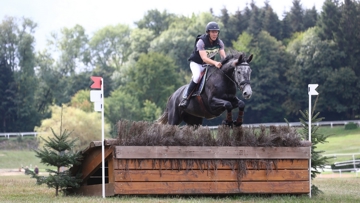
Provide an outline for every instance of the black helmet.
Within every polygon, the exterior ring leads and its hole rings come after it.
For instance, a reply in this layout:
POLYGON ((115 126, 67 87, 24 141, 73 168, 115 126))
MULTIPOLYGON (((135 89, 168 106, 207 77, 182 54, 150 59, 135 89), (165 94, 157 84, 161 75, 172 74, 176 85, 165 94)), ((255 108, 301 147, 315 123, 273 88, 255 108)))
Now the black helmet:
POLYGON ((208 31, 211 30, 216 30, 220 32, 220 30, 219 25, 215 22, 209 22, 206 27, 206 33, 210 32, 208 31))

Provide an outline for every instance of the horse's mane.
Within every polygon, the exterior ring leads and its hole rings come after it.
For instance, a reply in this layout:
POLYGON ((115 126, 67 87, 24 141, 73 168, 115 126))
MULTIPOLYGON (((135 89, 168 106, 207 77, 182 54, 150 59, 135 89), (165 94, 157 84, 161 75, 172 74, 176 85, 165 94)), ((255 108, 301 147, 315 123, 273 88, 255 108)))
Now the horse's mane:
POLYGON ((233 59, 237 59, 241 56, 239 55, 244 55, 244 53, 242 52, 232 51, 231 50, 229 54, 227 54, 227 56, 219 62, 223 63, 221 64, 225 64, 227 63, 231 60, 233 59))

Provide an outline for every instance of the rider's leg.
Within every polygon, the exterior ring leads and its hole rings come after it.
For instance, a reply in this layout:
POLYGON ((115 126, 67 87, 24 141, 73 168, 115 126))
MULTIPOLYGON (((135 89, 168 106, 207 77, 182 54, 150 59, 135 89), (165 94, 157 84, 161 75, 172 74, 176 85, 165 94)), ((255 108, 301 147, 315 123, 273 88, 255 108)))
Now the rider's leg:
POLYGON ((186 108, 188 106, 190 97, 193 91, 196 87, 197 84, 192 80, 191 81, 188 88, 186 95, 186 97, 180 102, 179 107, 186 108))
POLYGON ((199 64, 194 62, 190 62, 190 68, 192 72, 192 79, 190 83, 186 94, 186 98, 185 98, 180 102, 179 107, 184 108, 185 108, 188 106, 190 97, 192 95, 190 95, 196 87, 197 83, 199 80, 201 72, 206 68, 201 65, 203 64, 199 64))

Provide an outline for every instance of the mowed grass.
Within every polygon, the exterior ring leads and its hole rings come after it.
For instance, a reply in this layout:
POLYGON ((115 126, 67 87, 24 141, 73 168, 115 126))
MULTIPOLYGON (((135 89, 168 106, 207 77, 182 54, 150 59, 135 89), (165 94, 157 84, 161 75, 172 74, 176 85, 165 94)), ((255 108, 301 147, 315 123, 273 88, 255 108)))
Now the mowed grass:
POLYGON ((0 150, 0 169, 15 169, 28 166, 30 168, 34 168, 36 164, 39 168, 41 170, 49 167, 45 165, 40 162, 41 160, 35 156, 37 154, 33 151, 25 150, 16 151, 18 150, 0 150))
POLYGON ((108 197, 104 199, 101 197, 67 196, 60 195, 56 197, 55 194, 55 189, 46 187, 45 185, 36 185, 35 180, 25 175, 19 175, 15 176, 0 176, 0 202, 34 202, 38 203, 59 202, 77 202, 82 203, 115 202, 148 202, 152 203, 179 202, 183 203, 192 202, 206 203, 229 202, 258 202, 262 203, 295 202, 299 203, 316 202, 332 203, 345 202, 360 202, 360 178, 335 178, 331 179, 325 178, 317 178, 312 182, 321 189, 324 193, 317 196, 313 196, 310 200, 308 195, 244 195, 212 196, 129 196, 122 196, 108 197))
MULTIPOLYGON (((318 132, 325 135, 331 135, 327 139, 326 143, 316 145, 318 150, 324 151, 323 155, 328 154, 326 155, 333 154, 337 154, 360 153, 360 128, 355 129, 351 130, 345 130, 343 126, 332 127, 334 128, 326 127, 320 127, 318 132)), ((349 160, 353 159, 351 155, 347 156, 337 156, 336 158, 328 160, 331 162, 349 160)), ((355 159, 356 158, 360 159, 360 155, 356 155, 355 159)))

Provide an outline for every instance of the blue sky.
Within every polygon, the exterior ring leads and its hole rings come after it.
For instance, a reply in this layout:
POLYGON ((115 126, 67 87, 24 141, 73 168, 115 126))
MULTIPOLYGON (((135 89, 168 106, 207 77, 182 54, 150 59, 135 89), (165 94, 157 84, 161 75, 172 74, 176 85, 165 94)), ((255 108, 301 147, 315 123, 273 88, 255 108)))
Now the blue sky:
MULTIPOLYGON (((66 27, 70 28, 78 24, 84 27, 86 31, 90 35, 97 30, 108 25, 115 25, 119 23, 126 24, 133 26, 133 22, 140 20, 149 9, 157 9, 160 11, 166 10, 171 13, 182 15, 189 16, 193 13, 197 14, 201 12, 205 12, 212 8, 215 13, 219 14, 221 9, 225 7, 228 9, 229 13, 233 13, 237 10, 243 10, 247 4, 252 0, 222 0, 204 0, 190 1, 184 0, 180 1, 168 0, 128 0, 124 1, 118 0, 0 0, 1 4, 0 9, 0 13, 1 21, 5 16, 18 17, 26 17, 31 19, 38 24, 35 34, 36 42, 36 50, 40 50, 44 48, 46 44, 46 40, 50 37, 51 32, 59 32, 61 28, 66 27)), ((277 13, 280 19, 284 11, 289 11, 292 5, 292 0, 268 0, 270 5, 277 13)), ((315 6, 319 13, 321 10, 324 0, 301 0, 302 8, 309 9, 315 6)), ((263 7, 265 0, 255 0, 258 7, 263 7)))

